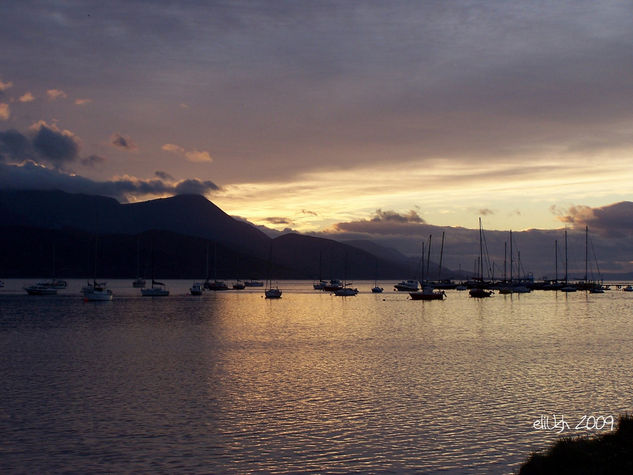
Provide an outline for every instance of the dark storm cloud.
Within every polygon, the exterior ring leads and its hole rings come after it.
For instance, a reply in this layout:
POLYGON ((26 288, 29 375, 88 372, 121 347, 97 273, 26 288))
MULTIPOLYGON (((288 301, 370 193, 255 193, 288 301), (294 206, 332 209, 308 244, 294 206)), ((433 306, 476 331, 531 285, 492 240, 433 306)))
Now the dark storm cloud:
POLYGON ((31 142, 31 140, 16 130, 11 129, 6 131, 0 131, 0 161, 4 162, 16 160, 23 160, 31 157, 35 154, 31 142))
POLYGON ((158 179, 147 180, 131 178, 126 178, 104 181, 96 181, 74 174, 68 174, 61 171, 44 167, 28 161, 23 165, 16 165, 0 164, 0 188, 11 189, 62 190, 73 193, 79 193, 94 194, 113 197, 125 202, 133 197, 172 195, 186 193, 199 193, 204 194, 218 189, 217 185, 209 181, 202 181, 195 179, 186 180, 179 183, 167 183, 158 179))
MULTIPOLYGON (((627 201, 623 201, 606 206, 598 207, 590 207, 581 205, 573 206, 563 212, 558 212, 558 219, 576 229, 582 229, 587 226, 594 232, 606 237, 629 237, 633 235, 633 202, 627 201)), ((552 211, 556 212, 555 207, 552 211)))
POLYGON ((68 169, 73 163, 79 163, 84 166, 91 167, 102 164, 107 160, 103 157, 93 154, 86 157, 80 157, 80 140, 71 132, 66 130, 62 131, 43 122, 38 122, 25 134, 13 129, 5 131, 0 131, 0 161, 7 163, 23 163, 29 161, 61 170, 68 169))
POLYGON ((43 123, 40 123, 33 138, 33 146, 43 160, 57 168, 62 168, 66 164, 75 161, 78 157, 79 147, 77 138, 71 133, 67 131, 60 131, 43 123))
POLYGON ((125 150, 129 151, 133 151, 138 149, 137 145, 128 137, 123 135, 119 133, 114 133, 111 138, 111 144, 116 147, 125 150))
POLYGON ((201 194, 203 195, 209 192, 219 190, 219 188, 216 184, 211 181, 207 180, 187 179, 182 181, 175 186, 174 190, 176 194, 201 194))
POLYGON ((355 221, 338 223, 333 226, 334 232, 351 233, 362 233, 382 235, 413 235, 417 236, 425 234, 429 227, 416 211, 412 210, 406 213, 399 213, 395 211, 377 209, 372 217, 355 221))

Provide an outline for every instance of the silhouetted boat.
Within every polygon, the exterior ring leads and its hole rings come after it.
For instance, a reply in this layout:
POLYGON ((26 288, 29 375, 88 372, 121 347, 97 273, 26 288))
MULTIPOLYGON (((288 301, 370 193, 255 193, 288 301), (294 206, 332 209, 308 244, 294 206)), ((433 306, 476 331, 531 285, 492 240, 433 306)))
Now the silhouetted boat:
POLYGON ((399 291, 403 291, 414 292, 418 291, 419 289, 418 281, 416 280, 404 280, 394 285, 395 290, 399 291))
POLYGON ((480 248, 479 263, 477 271, 479 275, 474 280, 476 281, 473 286, 469 291, 470 297, 477 298, 486 298, 493 295, 493 291, 489 290, 486 288, 489 284, 484 281, 483 273, 484 261, 484 237, 481 219, 479 217, 479 246, 480 248))
POLYGON ((82 288, 83 300, 85 301, 109 301, 113 299, 113 292, 107 288, 107 284, 104 282, 98 282, 97 279, 98 243, 98 235, 95 235, 94 261, 93 278, 92 283, 88 282, 86 286, 82 288))
POLYGON ((169 295, 169 291, 166 287, 164 283, 156 281, 152 278, 152 283, 150 288, 145 288, 141 289, 141 295, 149 297, 161 297, 169 295))
POLYGON ((203 286, 202 284, 198 282, 194 282, 191 287, 190 290, 190 294, 193 295, 198 296, 203 294, 203 286))
POLYGON ((214 280, 210 281, 208 277, 208 244, 207 247, 207 260, 206 258, 207 266, 207 278, 204 283, 204 287, 206 290, 217 291, 224 291, 229 289, 227 285, 224 281, 217 279, 217 245, 218 244, 214 243, 214 280))
POLYGON ((135 288, 144 288, 146 284, 146 280, 141 277, 140 267, 140 235, 137 239, 137 278, 133 281, 132 286, 135 288))
POLYGON ((270 244, 268 264, 269 263, 268 275, 265 292, 265 299, 278 299, 282 297, 282 292, 276 284, 273 288, 271 277, 272 275, 272 251, 273 253, 272 240, 270 244))
POLYGON ((48 285, 42 283, 38 283, 24 288, 24 290, 30 295, 42 296, 47 295, 57 295, 57 289, 48 285))
POLYGON ((332 292, 334 292, 343 288, 343 283, 341 280, 337 279, 332 279, 324 285, 322 290, 332 292))
POLYGON ((433 286, 427 285, 428 286, 423 286, 422 290, 417 292, 412 292, 409 294, 412 300, 443 300, 447 294, 442 290, 435 291, 433 286))
POLYGON ((493 295, 493 291, 488 290, 481 288, 474 288, 469 290, 469 294, 471 297, 478 298, 484 298, 489 297, 493 295))
POLYGON ((89 282, 82 290, 84 301, 109 301, 113 299, 113 294, 111 290, 107 288, 105 282, 100 283, 95 280, 91 283, 89 282))
POLYGON ((229 289, 227 285, 224 281, 219 280, 216 280, 212 281, 205 281, 204 284, 204 288, 208 290, 215 291, 222 291, 227 290, 229 289))
POLYGON ((334 295, 339 296, 353 296, 357 295, 359 291, 357 290, 359 289, 355 288, 344 286, 343 288, 339 289, 334 292, 334 295))
POLYGON ((154 280, 154 251, 152 243, 151 260, 151 287, 141 289, 141 295, 148 297, 164 297, 169 295, 169 291, 166 287, 164 283, 154 280))
POLYGON ((324 290, 325 286, 329 283, 328 282, 324 280, 320 280, 319 282, 313 284, 313 289, 316 290, 324 290))
POLYGON ((250 281, 245 281, 244 284, 247 287, 263 287, 264 285, 264 283, 260 281, 254 280, 248 280, 250 281))
POLYGON ((318 282, 313 284, 313 289, 316 290, 324 290, 324 288, 327 284, 327 281, 322 279, 322 251, 320 251, 319 254, 319 280, 318 282))

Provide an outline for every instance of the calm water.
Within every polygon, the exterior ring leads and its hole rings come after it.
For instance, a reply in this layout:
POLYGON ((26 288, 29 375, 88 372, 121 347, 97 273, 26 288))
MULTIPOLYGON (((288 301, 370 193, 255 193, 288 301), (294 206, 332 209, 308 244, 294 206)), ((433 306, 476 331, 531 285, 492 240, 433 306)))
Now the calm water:
POLYGON ((363 292, 355 297, 341 298, 311 291, 311 282, 280 283, 285 296, 276 302, 262 299, 263 290, 208 293, 199 298, 185 295, 190 281, 171 281, 172 297, 141 299, 127 281, 111 282, 116 300, 108 303, 83 303, 78 294, 81 282, 75 281, 57 297, 29 297, 19 291, 24 282, 15 280, 0 292, 0 373, 2 388, 0 395, 0 472, 213 472, 380 471, 504 473, 515 471, 531 451, 545 448, 560 435, 553 431, 535 430, 532 423, 542 415, 563 414, 570 427, 563 435, 570 435, 583 415, 614 415, 633 410, 633 293, 613 291, 598 295, 543 292, 478 300, 469 298, 466 292, 449 291, 445 302, 410 301, 404 293, 370 294, 373 282, 355 283, 363 292))

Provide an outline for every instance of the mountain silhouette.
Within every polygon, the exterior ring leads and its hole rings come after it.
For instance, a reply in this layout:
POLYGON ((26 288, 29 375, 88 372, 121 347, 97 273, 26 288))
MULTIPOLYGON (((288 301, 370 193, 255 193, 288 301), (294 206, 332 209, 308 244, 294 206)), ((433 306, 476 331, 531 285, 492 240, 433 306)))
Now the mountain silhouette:
POLYGON ((272 241, 273 253, 273 273, 275 278, 315 279, 320 278, 409 278, 410 267, 400 259, 394 259, 395 254, 379 247, 380 252, 371 253, 372 246, 365 243, 363 249, 335 241, 291 233, 272 239, 251 225, 231 217, 201 195, 182 195, 136 203, 122 204, 111 198, 58 191, 0 190, 0 221, 2 225, 0 244, 5 251, 4 262, 0 262, 0 273, 4 276, 47 276, 54 273, 58 276, 77 277, 90 276, 93 272, 94 241, 97 236, 99 244, 99 274, 105 277, 134 277, 137 271, 137 245, 141 243, 142 274, 148 275, 151 247, 156 276, 163 278, 206 278, 206 257, 209 246, 211 275, 220 278, 262 278, 267 274, 269 249, 272 241))

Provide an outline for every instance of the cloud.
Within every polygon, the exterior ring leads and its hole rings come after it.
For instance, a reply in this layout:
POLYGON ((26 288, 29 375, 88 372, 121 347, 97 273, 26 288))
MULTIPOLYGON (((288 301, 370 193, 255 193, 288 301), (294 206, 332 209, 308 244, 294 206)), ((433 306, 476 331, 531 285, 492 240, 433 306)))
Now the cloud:
POLYGON ((162 148, 162 150, 179 154, 183 154, 185 153, 185 149, 177 145, 173 144, 164 144, 161 148, 162 148))
POLYGON ((134 151, 138 149, 137 145, 131 140, 129 136, 125 136, 119 133, 114 133, 111 137, 111 145, 124 150, 130 151, 134 151))
POLYGON ((0 92, 4 91, 12 87, 13 85, 12 81, 4 82, 1 80, 0 81, 0 92))
POLYGON ((197 179, 186 179, 176 184, 173 191, 177 194, 199 194, 204 195, 209 192, 219 190, 219 188, 216 184, 211 181, 207 180, 205 181, 197 179))
POLYGON ((50 89, 48 90, 47 91, 47 95, 49 99, 49 100, 54 101, 61 98, 67 98, 67 94, 63 91, 58 89, 50 89))
POLYGON ((172 176, 166 172, 162 171, 158 170, 160 171, 155 171, 155 176, 165 181, 174 181, 174 180, 173 176, 172 176))
POLYGON ((187 150, 180 146, 175 144, 165 144, 162 146, 162 150, 170 152, 179 155, 183 157, 187 160, 191 162, 197 163, 212 162, 213 160, 208 151, 203 151, 195 150, 187 150))
POLYGON ((196 163, 212 162, 212 159, 210 155, 207 151, 192 150, 185 152, 185 156, 188 161, 196 163))
POLYGON ((8 120, 10 117, 10 109, 8 104, 4 103, 0 103, 0 120, 8 120))
POLYGON ((107 160, 103 157, 96 155, 90 155, 90 156, 80 159, 80 163, 85 166, 88 167, 94 167, 103 164, 107 160))
POLYGON ((488 208, 484 208, 479 210, 478 209, 478 214, 482 216, 484 216, 493 215, 494 213, 495 212, 488 208))
POLYGON ((277 225, 281 224, 286 225, 292 225, 293 223, 294 222, 290 219, 281 217, 267 217, 269 218, 264 218, 264 221, 277 225))
POLYGON ((71 131, 58 129, 56 125, 48 125, 45 121, 40 121, 30 128, 36 132, 32 142, 35 149, 43 160, 57 168, 61 168, 67 163, 75 161, 78 158, 80 141, 71 131))
POLYGON ((22 103, 26 103, 31 102, 35 100, 35 98, 31 92, 26 92, 26 93, 19 97, 18 101, 22 103))
POLYGON ((34 153, 30 139, 25 136, 16 130, 11 129, 4 132, 0 131, 0 162, 17 161, 22 161, 33 157, 34 153))
POLYGON ((101 164, 106 160, 102 157, 93 154, 87 157, 80 157, 80 140, 75 134, 68 130, 61 130, 54 124, 50 125, 42 120, 33 124, 25 134, 13 129, 0 132, 0 161, 5 163, 20 164, 27 162, 32 162, 37 165, 42 165, 61 170, 68 170, 74 162, 86 166, 93 166, 101 164))
POLYGON ((234 215, 231 217, 233 218, 246 223, 258 229, 271 238, 275 238, 285 234, 292 233, 297 233, 299 232, 291 228, 287 227, 282 230, 271 228, 264 225, 259 225, 254 223, 243 217, 234 215))
POLYGON ((394 211, 382 211, 381 209, 377 209, 375 213, 374 217, 371 218, 371 222, 386 222, 409 223, 424 223, 424 220, 420 217, 416 211, 412 210, 405 214, 401 214, 394 211))
POLYGON ((0 163, 0 189, 26 189, 49 190, 57 189, 73 193, 81 193, 94 194, 112 197, 122 201, 129 201, 147 197, 166 196, 185 193, 195 193, 206 194, 220 188, 213 182, 190 179, 175 183, 167 183, 159 179, 142 179, 126 175, 106 181, 95 181, 79 175, 67 173, 63 171, 49 168, 31 162, 27 162, 21 165, 7 164, 0 163))
POLYGON ((315 216, 317 216, 319 215, 315 212, 310 210, 302 209, 301 212, 303 214, 315 216))
POLYGON ((570 225, 575 229, 582 229, 587 225, 593 233, 594 231, 603 236, 612 237, 624 237, 633 235, 633 202, 627 201, 620 202, 600 207, 591 207, 583 205, 575 205, 570 207, 564 211, 560 210, 555 207, 550 208, 554 214, 558 214, 558 219, 562 222, 570 225))
POLYGON ((340 233, 357 233, 369 235, 380 235, 421 236, 427 234, 428 227, 425 222, 416 211, 412 210, 406 213, 399 213, 395 211, 377 209, 371 218, 354 221, 337 223, 330 228, 329 232, 340 233))
POLYGON ((76 99, 74 102, 75 105, 84 105, 88 104, 92 102, 92 99, 76 99))

